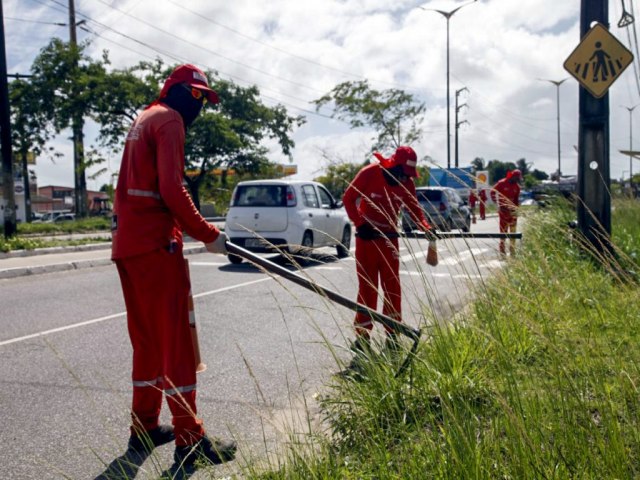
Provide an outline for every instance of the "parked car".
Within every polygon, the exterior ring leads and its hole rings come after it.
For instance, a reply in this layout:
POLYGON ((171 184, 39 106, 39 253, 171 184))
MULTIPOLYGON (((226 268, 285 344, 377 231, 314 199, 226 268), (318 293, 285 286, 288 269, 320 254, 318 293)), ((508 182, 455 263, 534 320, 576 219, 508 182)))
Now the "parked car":
MULTIPOLYGON (((445 232, 455 229, 459 229, 466 233, 470 230, 471 220, 471 212, 466 203, 454 189, 449 187, 434 187, 420 187, 416 188, 416 192, 418 200, 430 224, 436 227, 437 230, 445 232)), ((409 232, 415 230, 416 226, 406 211, 402 212, 402 227, 404 231, 409 232)))
POLYGON ((53 220, 53 222, 56 223, 64 222, 69 221, 74 221, 75 219, 75 214, 73 213, 67 213, 56 216, 53 220))
MULTIPOLYGON (((50 223, 58 221, 57 219, 62 216, 71 215, 76 216, 69 210, 60 210, 58 211, 53 211, 45 212, 38 220, 34 220, 33 223, 50 223)), ((66 219, 69 220, 69 218, 66 219)))
MULTIPOLYGON (((339 258, 348 256, 351 238, 351 225, 341 201, 336 201, 325 187, 316 182, 283 180, 257 180, 238 183, 234 190, 225 223, 225 232, 231 242, 254 252, 280 251, 293 253, 302 250, 328 246, 335 247, 339 258)), ((229 260, 233 263, 240 263, 243 259, 230 253, 229 260)))

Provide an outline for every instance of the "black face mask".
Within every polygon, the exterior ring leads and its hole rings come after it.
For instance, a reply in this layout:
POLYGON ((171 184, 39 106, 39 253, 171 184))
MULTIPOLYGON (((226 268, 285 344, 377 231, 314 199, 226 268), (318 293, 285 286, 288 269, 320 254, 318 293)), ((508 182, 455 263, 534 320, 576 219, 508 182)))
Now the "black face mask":
POLYGON ((199 114, 203 106, 203 101, 194 98, 191 93, 190 89, 185 88, 180 83, 170 88, 166 97, 161 100, 164 103, 173 109, 179 112, 183 119, 185 126, 185 130, 193 123, 199 114))
POLYGON ((402 165, 397 165, 389 169, 383 169, 383 174, 386 181, 390 186, 395 186, 399 184, 399 180, 401 175, 402 175, 404 179, 404 170, 402 165))

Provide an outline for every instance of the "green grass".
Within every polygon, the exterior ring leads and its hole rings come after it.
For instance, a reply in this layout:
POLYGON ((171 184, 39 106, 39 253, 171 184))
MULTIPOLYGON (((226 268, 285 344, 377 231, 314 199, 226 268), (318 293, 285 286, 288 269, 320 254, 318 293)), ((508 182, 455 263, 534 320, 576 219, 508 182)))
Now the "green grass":
POLYGON ((110 219, 103 217, 93 217, 75 221, 52 223, 19 223, 17 227, 17 235, 9 239, 0 236, 0 252, 7 252, 15 250, 33 250, 39 248, 82 245, 99 242, 103 242, 104 238, 96 237, 70 240, 66 239, 48 239, 38 238, 42 236, 55 237, 55 235, 63 235, 75 233, 82 233, 105 232, 110 230, 110 219))
POLYGON ((557 206, 530 215, 519 256, 489 282, 478 287, 477 298, 463 317, 447 326, 433 321, 408 374, 397 379, 387 361, 372 361, 362 382, 335 380, 321 403, 326 432, 292 444, 281 462, 265 471, 249 466, 247 477, 266 479, 499 479, 552 478, 623 479, 640 477, 640 329, 640 290, 629 270, 638 268, 633 259, 640 245, 637 203, 616 202, 613 217, 617 257, 593 255, 566 225, 574 216, 573 211, 557 206))

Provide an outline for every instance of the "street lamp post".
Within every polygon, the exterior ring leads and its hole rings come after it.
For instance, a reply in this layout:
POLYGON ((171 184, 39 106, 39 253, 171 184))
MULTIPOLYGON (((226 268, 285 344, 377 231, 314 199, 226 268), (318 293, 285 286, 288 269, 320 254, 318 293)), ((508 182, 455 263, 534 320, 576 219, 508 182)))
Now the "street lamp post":
MULTIPOLYGON (((631 152, 633 151, 632 136, 632 115, 633 111, 638 105, 632 106, 634 107, 630 107, 622 106, 629 111, 629 151, 631 152)), ((630 191, 631 196, 633 196, 633 174, 632 163, 633 157, 630 152, 629 159, 629 169, 630 179, 629 183, 630 191)))
POLYGON ((561 84, 565 82, 569 78, 565 78, 558 81, 555 80, 541 79, 538 80, 545 81, 551 83, 556 86, 556 90, 557 118, 557 150, 558 172, 558 180, 560 180, 561 174, 561 147, 560 124, 560 102, 559 89, 561 84))
POLYGON ((417 7, 425 11, 433 11, 438 13, 445 17, 446 21, 446 75, 447 117, 447 168, 451 168, 451 145, 450 122, 450 59, 449 46, 450 42, 449 27, 449 20, 457 11, 466 6, 477 1, 478 0, 472 0, 472 1, 462 5, 450 11, 446 11, 435 9, 428 9, 421 7, 417 7))

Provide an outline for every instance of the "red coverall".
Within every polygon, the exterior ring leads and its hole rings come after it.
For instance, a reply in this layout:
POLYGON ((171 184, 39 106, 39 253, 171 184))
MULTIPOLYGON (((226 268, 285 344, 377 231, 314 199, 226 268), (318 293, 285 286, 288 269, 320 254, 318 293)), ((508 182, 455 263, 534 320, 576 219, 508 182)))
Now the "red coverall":
POLYGON ((164 393, 172 414, 177 445, 190 445, 204 435, 202 421, 196 417, 196 378, 188 309, 189 282, 182 253, 182 227, 192 237, 205 243, 214 242, 220 231, 200 215, 182 184, 185 132, 183 120, 178 112, 161 103, 152 105, 137 118, 127 136, 116 193, 112 231, 112 252, 120 277, 127 309, 127 322, 133 350, 133 369, 132 432, 134 426, 148 431, 157 427, 164 393))
POLYGON ((481 189, 479 193, 479 210, 480 218, 481 220, 485 220, 486 216, 486 203, 487 197, 485 189, 481 189))
MULTIPOLYGON (((508 231, 512 233, 516 232, 517 222, 517 208, 519 204, 520 187, 516 180, 511 179, 514 175, 509 171, 506 177, 498 181, 491 190, 491 199, 498 205, 499 223, 500 232, 504 233, 508 231)), ((506 253, 504 239, 500 239, 499 250, 502 255, 506 253)), ((515 252, 515 239, 510 239, 510 252, 513 256, 515 252)))
POLYGON ((476 219, 475 214, 475 208, 478 198, 476 194, 472 189, 469 194, 469 204, 471 211, 473 222, 475 223, 476 219))
MULTIPOLYGON (((391 238, 383 236, 369 241, 356 236, 356 264, 359 286, 357 301, 374 310, 377 308, 378 288, 380 282, 384 293, 383 313, 401 322, 401 287, 400 283, 397 226, 397 221, 401 205, 407 207, 415 222, 425 231, 430 229, 417 200, 414 182, 411 178, 395 186, 389 185, 383 175, 381 165, 374 163, 361 169, 344 193, 343 201, 347 214, 356 227, 368 222, 378 231, 391 234, 391 238)), ((373 325, 371 318, 365 313, 357 313, 354 322, 357 335, 368 337, 373 325)))

